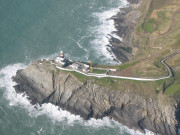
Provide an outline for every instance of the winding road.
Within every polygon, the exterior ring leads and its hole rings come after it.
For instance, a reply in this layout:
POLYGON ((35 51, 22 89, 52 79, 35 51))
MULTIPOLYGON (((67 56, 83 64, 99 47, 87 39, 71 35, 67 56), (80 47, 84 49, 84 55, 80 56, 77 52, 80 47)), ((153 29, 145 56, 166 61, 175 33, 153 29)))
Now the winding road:
POLYGON ((51 60, 51 64, 55 65, 56 67, 57 68, 64 71, 74 71, 81 74, 85 75, 85 76, 101 78, 111 78, 124 79, 131 80, 146 81, 155 81, 160 80, 167 79, 171 77, 172 77, 172 72, 170 68, 166 63, 165 61, 180 53, 180 51, 177 51, 168 56, 164 58, 160 61, 166 68, 168 71, 168 76, 166 76, 158 78, 140 78, 132 77, 120 76, 116 76, 104 74, 89 73, 85 73, 75 69, 71 69, 59 67, 58 64, 54 63, 51 60))

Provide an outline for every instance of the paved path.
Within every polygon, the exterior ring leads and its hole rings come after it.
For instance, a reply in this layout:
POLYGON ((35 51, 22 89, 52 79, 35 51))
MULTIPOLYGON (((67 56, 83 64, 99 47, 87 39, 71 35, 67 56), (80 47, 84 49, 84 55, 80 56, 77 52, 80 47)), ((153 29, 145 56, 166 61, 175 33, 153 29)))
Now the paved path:
POLYGON ((142 36, 148 36, 149 37, 150 45, 151 48, 157 49, 161 50, 165 43, 169 37, 170 33, 176 25, 176 17, 179 13, 180 15, 180 8, 176 10, 173 14, 171 19, 171 23, 169 28, 166 32, 159 34, 156 36, 151 36, 151 34, 150 33, 146 33, 136 32, 138 34, 142 36), (156 39, 160 37, 164 37, 161 43, 160 42, 160 46, 153 46, 152 43, 153 39, 156 39))
POLYGON ((172 72, 170 68, 165 62, 167 60, 176 55, 180 53, 180 51, 177 51, 172 54, 168 56, 161 60, 161 63, 165 66, 168 71, 169 75, 167 76, 168 78, 172 77, 172 72))
POLYGON ((100 78, 111 78, 124 79, 131 80, 146 81, 154 81, 166 79, 172 77, 172 72, 170 68, 165 62, 167 60, 176 55, 180 53, 180 51, 177 51, 172 54, 164 58, 160 61, 166 68, 168 71, 168 76, 166 76, 158 78, 143 78, 129 77, 121 76, 117 76, 102 74, 89 73, 85 73, 75 69, 70 69, 59 67, 58 64, 56 64, 51 61, 51 64, 55 65, 56 67, 57 68, 64 71, 74 71, 84 75, 87 76, 95 77, 100 78))

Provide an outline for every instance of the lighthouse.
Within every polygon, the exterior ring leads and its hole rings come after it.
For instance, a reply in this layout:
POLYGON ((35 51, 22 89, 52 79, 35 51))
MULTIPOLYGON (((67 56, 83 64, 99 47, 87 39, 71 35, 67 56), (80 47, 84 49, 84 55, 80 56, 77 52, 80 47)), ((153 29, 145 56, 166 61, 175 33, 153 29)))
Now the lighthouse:
POLYGON ((55 61, 59 63, 63 66, 67 65, 66 64, 66 59, 64 55, 63 51, 61 51, 59 56, 57 57, 55 61))
POLYGON ((64 62, 65 59, 63 51, 61 51, 59 56, 61 61, 64 62))

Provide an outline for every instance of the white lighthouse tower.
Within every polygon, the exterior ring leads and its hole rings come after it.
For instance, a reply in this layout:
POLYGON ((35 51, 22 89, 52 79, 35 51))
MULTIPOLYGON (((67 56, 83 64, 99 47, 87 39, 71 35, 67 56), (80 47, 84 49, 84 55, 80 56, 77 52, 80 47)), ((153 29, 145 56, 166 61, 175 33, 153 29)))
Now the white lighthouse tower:
POLYGON ((55 61, 59 63, 63 66, 67 65, 66 64, 66 59, 64 55, 63 51, 61 51, 59 56, 57 57, 55 61))

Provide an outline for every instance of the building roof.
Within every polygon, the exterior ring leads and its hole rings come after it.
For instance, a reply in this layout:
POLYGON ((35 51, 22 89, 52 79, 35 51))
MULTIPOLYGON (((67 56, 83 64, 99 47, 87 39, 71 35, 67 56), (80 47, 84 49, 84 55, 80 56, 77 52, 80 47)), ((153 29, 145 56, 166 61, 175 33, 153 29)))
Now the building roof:
POLYGON ((72 66, 77 67, 81 66, 77 63, 73 63, 72 66))
POLYGON ((64 54, 62 50, 60 53, 60 57, 64 57, 64 54))

